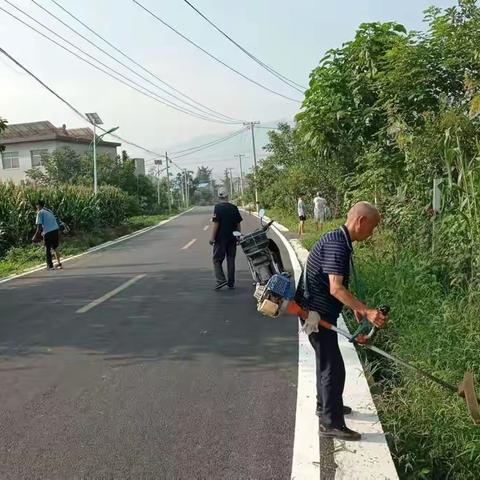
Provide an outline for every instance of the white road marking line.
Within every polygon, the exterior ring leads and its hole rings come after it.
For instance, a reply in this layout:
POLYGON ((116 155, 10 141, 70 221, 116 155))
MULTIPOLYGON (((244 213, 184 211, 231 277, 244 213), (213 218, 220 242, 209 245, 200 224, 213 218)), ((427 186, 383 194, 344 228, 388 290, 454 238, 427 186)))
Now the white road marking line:
POLYGON ((104 302, 127 288, 141 279, 147 275, 145 274, 141 274, 132 278, 123 284, 111 291, 99 298, 93 301, 76 311, 76 313, 84 313, 104 302))
POLYGON ((181 248, 184 250, 188 249, 191 246, 195 243, 197 239, 195 238, 189 242, 184 246, 181 248))
POLYGON ((202 229, 205 231, 207 231, 209 229, 209 225, 207 225, 202 229))
MULTIPOLYGON (((62 256, 62 263, 77 259, 103 249, 150 231, 166 224, 195 209, 196 207, 191 208, 178 214, 160 222, 156 225, 145 228, 124 236, 112 241, 109 241, 91 248, 86 251, 79 254, 64 258, 62 256)), ((0 278, 0 284, 9 282, 18 278, 20 278, 45 269, 47 264, 41 264, 41 265, 34 267, 19 274, 13 274, 4 278, 0 278)))

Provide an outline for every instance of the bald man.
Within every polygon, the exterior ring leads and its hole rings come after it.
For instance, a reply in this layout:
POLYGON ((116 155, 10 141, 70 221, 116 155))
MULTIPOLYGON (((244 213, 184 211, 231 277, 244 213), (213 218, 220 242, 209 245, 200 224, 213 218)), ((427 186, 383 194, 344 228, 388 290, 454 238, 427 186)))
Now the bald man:
MULTIPOLYGON (((337 229, 327 233, 315 244, 308 257, 306 268, 306 277, 307 287, 306 292, 303 283, 303 277, 300 283, 296 299, 304 308, 318 313, 321 318, 335 325, 344 305, 352 309, 358 321, 365 316, 372 325, 382 328, 387 318, 376 309, 368 307, 348 290, 353 248, 352 243, 356 241, 364 241, 372 235, 380 220, 380 215, 376 207, 367 202, 359 202, 352 207, 348 214, 346 224, 337 229)), ((331 331, 321 329, 310 333, 309 340, 316 353, 317 399, 317 414, 320 418, 320 435, 324 437, 333 437, 344 440, 359 440, 362 436, 346 426, 344 416, 352 412, 351 408, 343 404, 343 394, 345 379, 345 367, 338 344, 337 334, 331 331)))

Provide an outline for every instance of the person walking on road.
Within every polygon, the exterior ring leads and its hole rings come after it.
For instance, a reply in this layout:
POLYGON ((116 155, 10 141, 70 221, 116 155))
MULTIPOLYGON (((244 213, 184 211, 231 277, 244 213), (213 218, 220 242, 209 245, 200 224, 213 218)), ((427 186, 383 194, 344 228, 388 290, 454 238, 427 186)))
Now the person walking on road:
POLYGON ((314 199, 314 220, 316 224, 316 230, 320 232, 323 228, 323 224, 326 218, 326 213, 327 203, 325 199, 320 196, 320 192, 317 193, 314 199))
POLYGON ((228 289, 234 289, 235 285, 235 261, 237 244, 237 240, 233 234, 234 231, 240 231, 241 227, 240 225, 243 220, 237 207, 229 202, 227 193, 222 189, 218 192, 219 202, 215 205, 212 219, 213 225, 211 238, 209 243, 213 246, 213 261, 216 284, 215 289, 218 290, 228 285, 228 289), (226 256, 227 262, 227 272, 228 280, 226 279, 222 265, 226 256))
POLYGON ((318 322, 320 318, 334 325, 344 305, 352 309, 358 322, 365 316, 370 323, 379 328, 383 327, 387 319, 378 309, 368 307, 351 293, 348 288, 353 249, 352 242, 365 240, 370 237, 381 219, 377 208, 367 202, 359 202, 352 207, 348 214, 346 224, 335 230, 327 233, 315 244, 308 257, 306 269, 296 294, 296 301, 311 312, 304 326, 310 342, 315 351, 316 361, 317 403, 316 413, 320 418, 320 436, 325 437, 333 437, 344 440, 359 440, 362 436, 345 425, 344 415, 351 413, 352 409, 342 403, 346 372, 342 356, 339 348, 337 334, 330 330, 318 329, 318 322))
POLYGON ((48 270, 54 270, 54 267, 52 257, 52 249, 54 250, 57 263, 56 268, 60 269, 63 268, 60 258, 59 247, 59 226, 56 218, 52 211, 45 208, 45 202, 39 199, 36 206, 37 211, 36 222, 36 231, 32 240, 35 242, 41 241, 42 236, 44 241, 47 267, 48 270))
POLYGON ((300 194, 297 204, 297 210, 299 221, 299 225, 298 232, 299 236, 303 236, 305 232, 306 210, 305 204, 303 198, 304 194, 300 194))

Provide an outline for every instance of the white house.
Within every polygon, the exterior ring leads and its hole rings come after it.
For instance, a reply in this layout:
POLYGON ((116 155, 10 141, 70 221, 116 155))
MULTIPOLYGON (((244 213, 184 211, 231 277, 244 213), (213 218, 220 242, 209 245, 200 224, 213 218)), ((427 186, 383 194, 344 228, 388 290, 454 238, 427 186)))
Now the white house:
MULTIPOLYGON (((0 176, 0 181, 12 181, 19 183, 26 178, 26 171, 34 167, 41 167, 41 156, 63 147, 69 147, 80 155, 92 150, 92 146, 93 132, 90 128, 67 129, 65 125, 60 128, 55 127, 50 121, 35 122, 9 125, 0 139, 0 143, 5 146, 5 150, 1 153, 0 176)), ((115 158, 117 154, 117 148, 122 144, 106 141, 101 139, 97 141, 97 154, 105 153, 115 158)))

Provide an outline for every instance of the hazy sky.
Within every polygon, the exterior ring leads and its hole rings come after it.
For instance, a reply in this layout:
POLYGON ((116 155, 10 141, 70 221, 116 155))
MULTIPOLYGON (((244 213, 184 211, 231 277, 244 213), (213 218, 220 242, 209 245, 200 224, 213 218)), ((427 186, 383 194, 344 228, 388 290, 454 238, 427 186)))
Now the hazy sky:
MULTIPOLYGON (((454 0, 347 0, 343 1, 311 0, 190 0, 208 17, 259 58, 298 83, 307 85, 309 73, 326 51, 351 39, 358 25, 363 22, 396 20, 411 29, 423 29, 422 11, 431 4, 443 7, 452 6, 454 0)), ((300 105, 258 88, 225 68, 163 26, 130 0, 57 0, 62 5, 130 56, 161 78, 196 100, 227 115, 244 120, 259 120, 268 124, 280 119, 292 119, 300 105)), ((0 30, 1 46, 20 61, 82 112, 98 111, 107 127, 120 126, 118 133, 128 139, 157 151, 201 144, 235 131, 241 127, 207 122, 172 110, 107 77, 19 23, 0 10, 0 30)), ((246 75, 288 96, 300 98, 300 94, 288 87, 257 65, 215 31, 182 0, 139 0, 145 6, 203 47, 246 75)), ((0 54, 0 114, 12 123, 47 120, 59 126, 66 122, 68 127, 84 126, 81 119, 8 60, 0 54)), ((135 75, 114 62, 45 13, 32 0, 8 0, 55 31, 125 75, 135 79, 135 75)), ((189 167, 210 160, 213 164, 237 166, 227 158, 240 151, 250 153, 249 135, 242 135, 231 142, 191 157, 178 158, 178 163, 189 167)), ((110 52, 115 53, 61 10, 50 0, 35 0, 110 52)), ((12 12, 33 24, 4 0, 0 0, 0 7, 12 12)), ((129 153, 147 158, 152 156, 128 147, 129 153)), ((266 135, 260 134, 259 143, 263 143, 266 135)), ((151 89, 156 88, 136 78, 151 89)))

